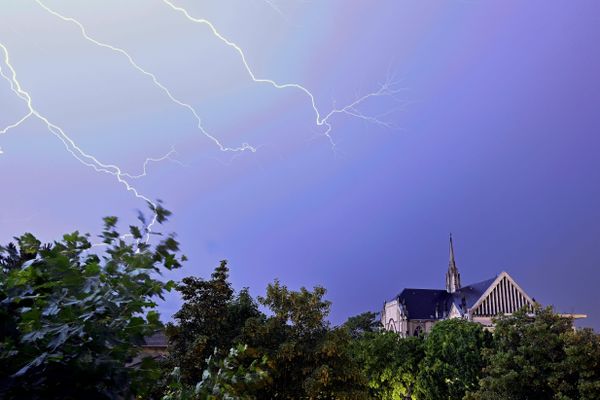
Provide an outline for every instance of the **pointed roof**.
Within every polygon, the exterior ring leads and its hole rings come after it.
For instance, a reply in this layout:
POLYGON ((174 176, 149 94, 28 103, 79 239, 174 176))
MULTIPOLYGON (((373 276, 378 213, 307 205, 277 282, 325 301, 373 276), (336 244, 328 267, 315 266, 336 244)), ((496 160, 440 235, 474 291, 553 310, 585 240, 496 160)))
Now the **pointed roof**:
POLYGON ((450 232, 449 247, 449 268, 454 269, 456 269, 456 265, 454 253, 453 242, 452 238, 452 234, 450 232))
POLYGON ((472 308, 478 307, 498 284, 505 277, 521 294, 526 300, 529 304, 534 304, 535 302, 516 282, 506 271, 502 271, 491 283, 472 306, 472 308))
POLYGON ((454 292, 461 287, 460 274, 456 265, 453 245, 452 234, 450 234, 449 243, 449 263, 448 270, 446 274, 446 290, 450 293, 454 292))
POLYGON ((448 297, 449 302, 455 304, 460 310, 463 303, 463 298, 465 306, 469 309, 473 307, 480 299, 489 288, 493 286, 497 279, 497 276, 492 278, 479 282, 464 286, 458 289, 448 297))
POLYGON ((445 290, 406 288, 393 299, 406 306, 409 319, 420 319, 429 320, 446 318, 453 304, 462 312, 463 301, 466 307, 470 309, 496 281, 498 277, 494 277, 483 281, 471 284, 458 289, 455 293, 450 293, 445 290), (436 317, 436 309, 438 312, 436 317))

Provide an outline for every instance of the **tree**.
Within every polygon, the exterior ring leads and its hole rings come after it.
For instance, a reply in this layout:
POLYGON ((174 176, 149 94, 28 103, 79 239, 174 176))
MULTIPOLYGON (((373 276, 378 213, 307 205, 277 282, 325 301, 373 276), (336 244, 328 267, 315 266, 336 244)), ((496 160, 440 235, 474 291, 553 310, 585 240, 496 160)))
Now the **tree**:
POLYGON ((373 312, 365 312, 358 315, 351 317, 344 323, 344 327, 348 330, 351 336, 356 339, 363 336, 365 334, 379 331, 381 324, 377 319, 377 313, 373 312))
MULTIPOLYGON (((44 245, 31 234, 26 234, 16 239, 16 244, 0 247, 0 317, 1 321, 0 354, 0 397, 12 399, 80 398, 95 399, 122 398, 144 393, 158 373, 147 358, 140 369, 127 368, 127 364, 139 353, 145 337, 161 327, 155 301, 173 286, 172 282, 164 283, 154 277, 163 269, 179 268, 185 257, 178 257, 178 243, 171 234, 154 247, 142 240, 149 233, 145 227, 130 226, 130 239, 125 239, 116 229, 117 217, 106 217, 104 221, 104 229, 101 235, 104 247, 93 249, 88 235, 81 235, 77 232, 64 235, 62 240, 44 245)), ((158 223, 163 223, 171 213, 159 206, 152 208, 158 223)))
POLYGON ((247 320, 243 338, 249 346, 268 357, 270 367, 268 371, 272 383, 259 391, 257 397, 263 399, 360 399, 366 397, 365 382, 360 370, 352 358, 349 349, 351 338, 346 329, 331 329, 326 319, 329 312, 330 303, 323 299, 326 292, 323 287, 315 287, 312 292, 302 287, 299 291, 293 291, 276 281, 268 286, 265 297, 259 298, 259 302, 270 310, 271 315, 247 320))
POLYGON ((228 279, 230 272, 224 259, 211 275, 211 279, 206 281, 200 278, 186 276, 176 288, 182 295, 184 302, 181 308, 174 316, 176 323, 167 325, 167 333, 170 344, 169 348, 170 356, 169 368, 173 366, 179 366, 182 381, 188 384, 195 384, 201 380, 203 372, 207 367, 207 360, 216 351, 217 358, 223 358, 234 345, 244 326, 245 322, 248 318, 259 316, 258 306, 250 296, 248 290, 244 289, 236 296, 228 279))
POLYGON ((462 399, 467 391, 474 390, 478 387, 478 382, 482 375, 482 370, 485 364, 483 358, 482 351, 490 345, 491 339, 490 334, 482 329, 480 324, 460 319, 449 319, 436 324, 425 340, 425 356, 421 365, 417 381, 418 398, 427 400, 462 399))
POLYGON ((568 334, 572 329, 571 320, 562 317, 553 313, 551 308, 542 308, 537 306, 532 315, 525 308, 509 316, 502 316, 495 321, 496 325, 494 333, 494 346, 485 351, 486 366, 485 371, 486 376, 480 382, 480 389, 471 394, 468 399, 494 399, 498 398, 507 399, 552 399, 555 393, 552 382, 556 372, 563 364, 565 357, 564 335, 568 334))
POLYGON ((555 314, 551 308, 542 308, 537 306, 532 314, 524 309, 510 316, 504 316, 497 320, 494 335, 494 346, 486 351, 486 375, 481 381, 480 389, 470 394, 469 399, 527 399, 588 400, 600 398, 600 337, 590 330, 573 331, 572 320, 555 314))
POLYGON ((161 400, 253 400, 257 398, 253 395, 257 389, 269 382, 269 377, 266 371, 267 365, 266 357, 258 359, 246 346, 238 345, 229 351, 226 357, 222 359, 218 358, 217 352, 207 360, 207 367, 203 374, 202 380, 195 385, 187 385, 181 381, 181 371, 179 367, 175 367, 170 375, 171 380, 161 400))
POLYGON ((550 381, 550 385, 555 392, 555 398, 562 400, 591 400, 600 398, 600 336, 596 334, 590 328, 576 331, 572 330, 563 334, 565 359, 556 365, 557 367, 550 381))
POLYGON ((370 399, 392 400, 415 399, 414 390, 419 370, 419 366, 424 356, 424 343, 422 337, 401 338, 396 332, 383 331, 385 332, 367 332, 353 342, 351 347, 355 361, 361 368, 368 381, 370 399))

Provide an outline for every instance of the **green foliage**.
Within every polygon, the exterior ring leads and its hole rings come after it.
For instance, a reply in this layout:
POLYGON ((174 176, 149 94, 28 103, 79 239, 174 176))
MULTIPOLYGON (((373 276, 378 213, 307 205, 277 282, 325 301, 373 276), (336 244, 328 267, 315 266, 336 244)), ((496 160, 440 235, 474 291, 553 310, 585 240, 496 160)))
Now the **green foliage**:
POLYGON ((241 332, 246 320, 260 315, 257 305, 251 297, 247 289, 242 290, 236 297, 228 279, 229 273, 226 261, 221 261, 220 265, 213 272, 210 280, 206 281, 200 278, 190 277, 184 278, 176 288, 182 295, 184 302, 181 308, 174 316, 176 323, 168 325, 167 329, 170 345, 170 361, 168 366, 179 366, 182 381, 187 384, 194 384, 202 379, 203 372, 207 366, 207 361, 215 351, 218 358, 224 357, 236 341, 241 332))
POLYGON ((187 385, 182 382, 180 368, 176 367, 171 374, 171 382, 162 400, 252 400, 257 398, 253 394, 261 387, 269 382, 269 377, 266 371, 267 365, 266 357, 259 358, 245 346, 239 345, 230 350, 225 359, 219 359, 216 353, 207 360, 207 368, 203 373, 202 380, 194 386, 187 385))
POLYGON ((360 370, 352 358, 349 349, 351 338, 346 328, 331 329, 326 319, 329 312, 330 303, 324 299, 325 289, 317 286, 312 292, 302 287, 299 291, 293 291, 276 281, 267 287, 266 296, 259 298, 259 302, 269 310, 271 315, 247 320, 244 332, 244 340, 261 354, 266 355, 269 360, 269 374, 273 382, 258 393, 258 398, 265 399, 275 398, 284 399, 360 399, 366 397, 365 382, 360 370))
MULTIPOLYGON (((77 232, 63 236, 62 240, 44 245, 31 234, 26 234, 16 239, 16 245, 12 244, 0 248, 0 318, 2 322, 0 334, 0 397, 39 399, 53 398, 74 399, 84 398, 93 399, 120 398, 144 393, 158 372, 148 360, 142 361, 142 368, 134 369, 125 367, 139 352, 144 338, 162 327, 157 312, 152 309, 170 285, 154 278, 163 268, 170 269, 180 267, 181 258, 177 257, 178 245, 173 236, 167 236, 155 247, 139 240, 127 242, 116 229, 117 217, 106 217, 101 235, 104 246, 95 250, 89 240, 89 235, 81 235, 77 232)), ((160 206, 154 209, 161 217, 159 222, 163 222, 169 213, 160 206)), ((138 238, 148 233, 145 227, 132 229, 138 238)))
POLYGON ((351 349, 355 359, 368 381, 370 399, 392 400, 415 399, 414 391, 420 364, 424 356, 424 343, 422 337, 411 337, 403 339, 396 332, 387 332, 366 333, 352 343, 351 349))
POLYGON ((462 399, 467 391, 476 389, 484 366, 482 351, 490 345, 491 339, 490 334, 484 330, 479 324, 460 319, 451 319, 437 323, 425 339, 425 357, 420 366, 417 381, 417 388, 418 398, 427 400, 462 399))
POLYGON ((550 380, 550 385, 555 392, 555 398, 558 400, 589 400, 600 399, 600 336, 596 334, 590 329, 582 329, 584 330, 566 332, 562 335, 565 357, 557 366, 550 380))
POLYGON ((307 398, 360 398, 364 393, 360 371, 353 362, 348 351, 351 338, 346 329, 331 329, 326 319, 329 312, 329 302, 324 300, 325 290, 319 286, 312 291, 303 288, 299 291, 292 291, 278 282, 268 286, 266 296, 259 298, 259 302, 269 310, 272 315, 268 316, 258 311, 258 306, 245 288, 235 295, 228 280, 228 268, 224 260, 208 281, 196 278, 185 278, 178 288, 185 302, 175 316, 176 323, 169 325, 167 332, 170 338, 171 353, 167 368, 177 367, 183 394, 188 388, 200 381, 206 381, 207 373, 212 376, 209 359, 223 360, 230 348, 241 345, 248 345, 245 354, 254 358, 254 363, 269 359, 264 371, 269 375, 268 383, 257 389, 256 398, 280 398, 284 399, 307 398))
POLYGON ((298 291, 291 291, 287 287, 276 280, 273 284, 269 284, 267 288, 265 297, 259 297, 260 304, 267 307, 272 312, 273 316, 271 320, 287 326, 288 321, 292 329, 290 332, 299 337, 304 336, 318 335, 327 330, 328 324, 326 318, 329 313, 331 302, 322 299, 326 293, 325 288, 318 286, 314 288, 312 292, 303 287, 298 291))
POLYGON ((381 323, 377 319, 378 314, 374 312, 365 312, 358 315, 351 317, 344 323, 344 327, 348 330, 352 338, 356 339, 361 337, 365 334, 379 331, 381 328, 381 323))
MULTIPOLYGON (((186 257, 178 255, 180 247, 172 234, 152 246, 144 240, 150 236, 145 218, 140 215, 141 227, 130 226, 126 236, 117 231, 118 218, 105 217, 101 247, 93 247, 88 236, 75 232, 47 245, 28 233, 0 249, 0 399, 92 399, 159 398, 166 400, 340 399, 423 400, 465 399, 470 400, 600 400, 600 337, 591 330, 573 331, 572 321, 538 307, 532 315, 525 310, 497 319, 493 337, 478 324, 458 319, 438 322, 427 336, 403 338, 394 333, 381 331, 375 313, 364 313, 349 319, 343 326, 332 328, 327 320, 330 308, 324 288, 291 290, 276 280, 256 302, 245 288, 236 293, 229 282, 227 262, 222 261, 208 280, 190 277, 177 284, 158 280, 161 271, 180 267, 186 257), (175 286, 185 301, 167 330, 171 354, 160 370, 149 357, 132 366, 133 359, 139 356, 144 339, 162 326, 155 308, 157 299, 175 286), (267 315, 259 310, 259 304, 267 310, 267 315)), ((154 222, 163 223, 171 214, 160 206, 152 207, 154 222)))
POLYGON ((600 344, 599 337, 589 330, 576 332, 572 330, 572 321, 553 313, 551 308, 542 308, 538 306, 532 314, 522 310, 510 316, 504 316, 497 320, 494 335, 494 346, 486 351, 487 365, 485 369, 486 376, 481 380, 480 389, 470 395, 468 399, 561 399, 600 399, 600 356, 598 351, 600 344))

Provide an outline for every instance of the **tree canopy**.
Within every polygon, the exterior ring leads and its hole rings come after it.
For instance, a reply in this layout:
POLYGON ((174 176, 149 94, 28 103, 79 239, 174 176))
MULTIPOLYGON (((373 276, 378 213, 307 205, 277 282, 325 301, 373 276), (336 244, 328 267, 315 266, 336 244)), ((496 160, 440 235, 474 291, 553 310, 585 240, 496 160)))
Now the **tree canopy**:
POLYGON ((483 352, 491 343, 491 335, 479 324, 462 319, 449 319, 437 323, 425 339, 424 352, 424 358, 420 366, 417 381, 417 391, 419 399, 432 400, 443 400, 462 399, 467 391, 477 389, 484 365, 483 352))
MULTIPOLYGON (((117 217, 106 217, 98 246, 93 244, 89 234, 71 233, 47 245, 29 233, 0 248, 0 399, 116 399, 135 398, 173 400, 251 400, 255 399, 316 400, 348 399, 415 400, 463 399, 468 400, 600 400, 600 337, 590 329, 573 330, 572 321, 554 313, 550 307, 524 310, 496 319, 494 332, 484 330, 481 325, 462 319, 440 321, 424 336, 403 338, 397 333, 384 331, 375 312, 366 312, 350 318, 341 326, 332 326, 328 319, 331 305, 323 287, 292 289, 277 280, 267 286, 265 294, 254 299, 247 288, 236 291, 230 283, 228 262, 222 260, 208 279, 190 276, 177 283, 162 280, 159 273, 181 267, 186 260, 181 254, 175 236, 150 232, 143 216, 139 226, 130 226, 126 234, 119 233, 117 217), (146 337, 164 328, 157 311, 157 301, 175 287, 184 302, 166 328, 170 355, 160 363, 140 355, 146 337), (158 236, 157 244, 146 240, 153 233, 158 236)), ((159 206, 151 208, 159 225, 165 222, 171 213, 159 206)))
POLYGON ((555 314, 551 308, 542 308, 538 306, 532 315, 524 309, 512 315, 500 317, 496 321, 493 346, 484 352, 486 364, 479 388, 470 395, 468 399, 555 399, 559 400, 584 399, 600 399, 600 338, 590 330, 573 331, 571 320, 555 314))
MULTIPOLYGON (((76 232, 64 235, 62 239, 48 244, 43 244, 31 234, 24 234, 13 243, 0 247, 0 317, 2 321, 0 335, 0 397, 40 399, 54 398, 73 399, 87 398, 92 399, 118 398, 144 393, 159 371, 151 367, 150 360, 143 360, 141 368, 134 369, 126 367, 140 351, 144 338, 162 327, 156 309, 156 300, 173 287, 173 282, 163 282, 155 277, 161 270, 179 268, 185 258, 178 255, 178 244, 173 235, 165 236, 155 247, 142 240, 147 231, 145 227, 131 226, 128 240, 116 230, 118 218, 106 217, 101 235, 102 245, 97 253, 88 236, 76 232)), ((160 224, 165 221, 170 212, 159 207, 153 209, 160 224)))

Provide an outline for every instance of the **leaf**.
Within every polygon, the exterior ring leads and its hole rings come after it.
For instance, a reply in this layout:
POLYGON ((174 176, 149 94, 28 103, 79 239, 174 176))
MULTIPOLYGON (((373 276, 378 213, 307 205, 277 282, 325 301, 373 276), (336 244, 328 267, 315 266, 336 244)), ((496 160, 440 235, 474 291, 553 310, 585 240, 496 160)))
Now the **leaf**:
POLYGON ((104 216, 103 221, 105 225, 105 229, 108 230, 115 227, 118 221, 118 218, 114 216, 108 216, 110 217, 105 217, 104 216))
POLYGON ((48 343, 48 347, 51 347, 53 351, 57 348, 65 343, 69 336, 69 333, 70 329, 68 325, 62 325, 59 329, 57 335, 48 343))
POLYGON ((140 229, 136 226, 131 225, 130 228, 130 232, 134 238, 135 239, 141 239, 142 237, 142 235, 140 229))
POLYGON ((34 342, 45 337, 50 331, 50 329, 48 328, 42 328, 44 329, 35 330, 26 334, 22 336, 21 340, 24 342, 34 342))
POLYGON ((170 280, 164 285, 165 290, 170 292, 171 290, 177 286, 176 282, 172 280, 170 280))
POLYGON ((38 366, 42 364, 46 359, 49 353, 45 352, 44 352, 29 363, 27 364, 14 374, 13 373, 12 377, 19 377, 25 375, 30 368, 33 368, 38 366))
POLYGON ((87 265, 86 264, 85 271, 87 275, 96 275, 100 273, 100 265, 96 262, 94 262, 87 265))
POLYGON ((149 324, 158 325, 162 324, 161 323, 159 317, 159 313, 156 311, 149 311, 146 316, 146 318, 149 324))
POLYGON ((52 303, 47 307, 46 307, 42 313, 43 316, 52 316, 57 314, 58 313, 60 309, 57 303, 52 303))

